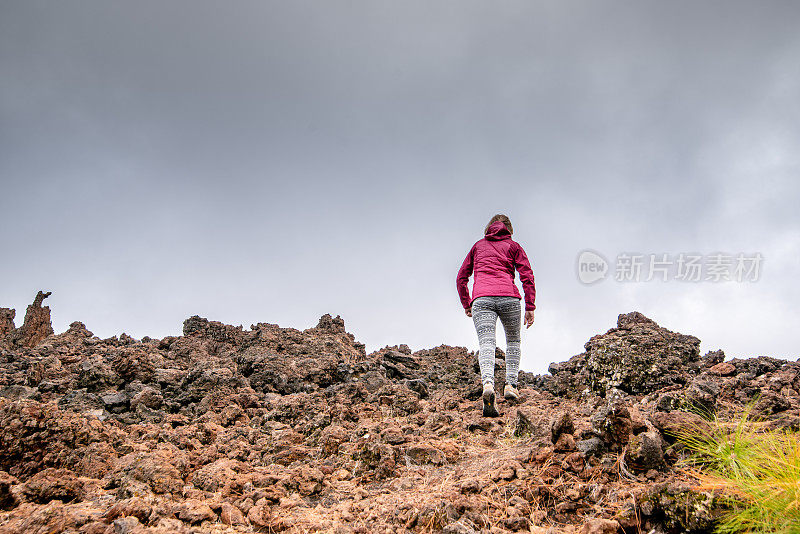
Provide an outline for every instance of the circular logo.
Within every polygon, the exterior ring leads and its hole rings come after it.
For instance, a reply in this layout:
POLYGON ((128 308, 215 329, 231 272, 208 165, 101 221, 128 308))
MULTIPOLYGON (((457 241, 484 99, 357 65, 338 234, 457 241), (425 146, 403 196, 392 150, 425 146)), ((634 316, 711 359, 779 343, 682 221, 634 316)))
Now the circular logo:
POLYGON ((608 271, 608 263, 604 257, 599 253, 595 251, 586 249, 580 252, 577 258, 577 276, 580 282, 587 285, 595 283, 606 278, 608 271))

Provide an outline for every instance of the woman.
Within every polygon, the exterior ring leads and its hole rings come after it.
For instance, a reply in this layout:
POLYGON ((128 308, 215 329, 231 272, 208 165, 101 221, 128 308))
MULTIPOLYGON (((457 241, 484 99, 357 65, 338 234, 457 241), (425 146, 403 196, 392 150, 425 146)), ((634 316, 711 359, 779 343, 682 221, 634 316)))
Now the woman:
POLYGON ((506 362, 506 383, 503 396, 510 401, 520 400, 517 386, 520 356, 520 338, 521 296, 514 282, 515 270, 519 273, 525 295, 525 323, 527 329, 534 322, 535 296, 534 275, 526 254, 520 245, 511 239, 513 228, 508 216, 499 214, 492 217, 485 229, 484 238, 475 243, 467 255, 458 273, 456 283, 459 295, 467 316, 472 318, 478 335, 480 350, 479 360, 483 390, 483 416, 494 417, 499 415, 495 403, 494 380, 494 366, 496 341, 495 334, 496 322, 499 315, 504 328, 507 342, 506 362), (470 275, 475 274, 471 300, 467 285, 470 275))

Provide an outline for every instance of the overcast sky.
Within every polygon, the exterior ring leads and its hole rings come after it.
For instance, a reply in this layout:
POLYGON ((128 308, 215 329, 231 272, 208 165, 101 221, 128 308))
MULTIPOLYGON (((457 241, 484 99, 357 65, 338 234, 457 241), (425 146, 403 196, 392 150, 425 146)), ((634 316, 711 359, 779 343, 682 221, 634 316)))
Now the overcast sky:
POLYGON ((57 333, 77 319, 102 338, 125 332, 135 337, 177 335, 185 318, 195 314, 236 325, 268 322, 303 329, 314 325, 323 313, 341 314, 348 330, 370 350, 405 342, 415 350, 445 343, 477 349, 477 337, 459 302, 454 282, 459 265, 493 213, 507 213, 534 267, 537 289, 536 323, 522 335, 522 369, 538 372, 581 351, 587 338, 614 326, 617 314, 637 309, 670 329, 699 336, 703 352, 720 348, 730 356, 769 355, 797 359, 800 316, 800 2, 647 2, 327 1, 323 2, 1 1, 0 12, 0 306, 17 308, 17 325, 38 289, 53 291, 49 300, 57 333), (618 282, 613 277, 618 254, 681 254, 760 253, 764 259, 756 282, 618 282), (576 257, 584 248, 598 251, 611 263, 608 279, 586 286, 576 277, 576 257))

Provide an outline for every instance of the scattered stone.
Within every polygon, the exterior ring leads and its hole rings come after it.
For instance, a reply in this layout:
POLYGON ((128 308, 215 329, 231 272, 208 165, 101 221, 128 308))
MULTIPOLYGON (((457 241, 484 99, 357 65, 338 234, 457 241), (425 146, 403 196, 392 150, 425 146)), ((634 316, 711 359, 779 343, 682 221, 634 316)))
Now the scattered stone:
POLYGON ((560 435, 556 441, 554 445, 554 450, 559 452, 572 451, 576 450, 576 442, 573 435, 564 433, 560 435))
POLYGON ((722 497, 716 497, 712 492, 700 492, 692 490, 690 486, 683 482, 653 484, 640 499, 640 506, 647 511, 648 516, 663 517, 663 524, 666 529, 684 532, 707 532, 712 530, 716 522, 725 511, 721 502, 722 497))
POLYGON ((604 405, 596 412, 590 418, 592 429, 605 445, 613 450, 619 449, 629 441, 632 429, 632 423, 629 410, 625 404, 618 401, 615 401, 604 405))
POLYGON ((576 443, 576 447, 581 454, 585 457, 594 456, 600 456, 603 451, 603 443, 598 437, 592 437, 587 439, 581 440, 576 443))
POLYGON ((551 423, 551 440, 555 443, 561 435, 566 433, 571 434, 574 432, 574 424, 571 415, 567 412, 562 412, 556 416, 551 423))
POLYGON ((760 393, 757 401, 753 407, 753 413, 763 416, 768 416, 777 414, 789 410, 792 406, 791 402, 784 396, 771 391, 765 391, 760 393))
POLYGON ((216 515, 208 505, 195 499, 189 499, 175 507, 175 515, 181 520, 193 524, 198 524, 204 521, 212 521, 216 519, 216 515))
POLYGON ((583 469, 585 464, 584 457, 585 456, 582 451, 577 451, 568 455, 564 460, 565 464, 565 468, 570 470, 576 473, 580 473, 583 469))
POLYGON ((104 515, 104 518, 109 521, 114 521, 118 518, 131 516, 136 517, 141 523, 146 523, 151 514, 152 508, 142 498, 135 497, 116 502, 104 515))
POLYGON ((710 432, 712 427, 710 423, 696 414, 676 411, 678 412, 655 412, 650 416, 650 420, 655 427, 666 437, 674 440, 676 437, 688 434, 710 432))
POLYGON ((246 525, 246 520, 244 514, 236 507, 226 502, 221 504, 220 521, 224 524, 233 526, 246 525))
POLYGON ((132 534, 141 527, 140 521, 137 517, 129 516, 119 518, 113 521, 112 525, 114 530, 114 534, 132 534))
POLYGON ((17 479, 4 471, 0 471, 0 510, 10 510, 17 506, 19 503, 17 496, 12 491, 12 487, 17 483, 17 479))
POLYGON ((593 518, 586 521, 581 529, 581 534, 616 534, 620 528, 620 526, 618 522, 614 520, 599 518, 593 518))
POLYGON ((463 521, 456 521, 445 526, 442 530, 442 534, 477 534, 478 531, 464 523, 463 521))
POLYGON ((629 443, 626 456, 629 465, 639 470, 645 471, 650 469, 659 468, 664 464, 663 439, 657 431, 650 431, 641 433, 634 436, 629 443))
MULTIPOLYGON (((125 334, 101 340, 76 321, 63 334, 48 333, 49 317, 42 292, 29 310, 30 320, 16 330, 13 310, 0 310, 0 532, 81 532, 85 534, 172 532, 207 534, 221 531, 369 533, 409 530, 455 532, 543 531, 539 525, 557 524, 567 532, 637 531, 672 532, 709 529, 721 503, 678 484, 670 466, 682 454, 674 436, 688 430, 709 431, 712 423, 685 410, 708 411, 754 403, 767 428, 800 429, 800 363, 762 357, 726 362, 721 351, 697 357, 695 338, 667 331, 639 313, 620 315, 615 329, 589 340, 582 355, 551 366, 552 376, 538 377, 520 372, 520 403, 512 406, 500 399, 501 417, 481 418, 481 388, 474 351, 444 345, 414 352, 402 344, 369 353, 346 331, 342 318, 324 315, 316 326, 303 331, 260 322, 248 330, 195 316, 184 321, 184 336, 137 340, 125 334), (628 506, 629 490, 634 490, 637 507, 628 506)), ((506 356, 498 350, 495 361, 496 388, 502 392, 506 356)))
POLYGON ((418 465, 423 464, 441 465, 446 463, 446 458, 444 453, 440 450, 429 445, 423 444, 409 446, 405 452, 405 456, 413 463, 418 465))
POLYGON ((36 474, 23 484, 22 493, 27 500, 41 504, 45 504, 51 501, 56 500, 66 503, 81 499, 86 493, 86 483, 82 480, 71 470, 48 468, 36 474))
POLYGON ((465 494, 474 493, 479 493, 482 487, 478 479, 474 478, 470 478, 461 482, 460 487, 460 492, 465 494))
POLYGON ((502 480, 511 481, 517 476, 517 472, 523 468, 521 466, 518 462, 512 461, 510 462, 504 462, 490 473, 490 479, 496 482, 502 480))
POLYGON ((721 362, 714 365, 707 371, 713 375, 724 377, 733 376, 736 372, 736 367, 730 363, 726 362, 721 362))
POLYGON ((102 395, 100 397, 106 409, 113 413, 119 413, 125 410, 128 404, 128 396, 123 392, 114 392, 102 395))

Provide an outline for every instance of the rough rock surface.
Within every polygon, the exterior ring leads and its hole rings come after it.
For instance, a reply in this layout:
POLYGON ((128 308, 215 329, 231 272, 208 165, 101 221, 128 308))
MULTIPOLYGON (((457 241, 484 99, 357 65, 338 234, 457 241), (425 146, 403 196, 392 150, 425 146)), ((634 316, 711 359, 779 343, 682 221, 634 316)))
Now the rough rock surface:
MULTIPOLYGON (((23 532, 141 533, 284 532, 370 533, 375 532, 710 532, 722 506, 716 496, 693 489, 692 479, 674 467, 680 453, 671 436, 677 429, 705 424, 701 417, 685 410, 698 405, 717 411, 754 401, 769 424, 788 427, 800 421, 800 364, 764 357, 725 362, 720 350, 699 358, 697 338, 670 332, 637 313, 622 315, 616 328, 587 342, 585 353, 554 367, 552 376, 521 375, 520 402, 512 405, 499 396, 500 418, 482 418, 475 351, 445 345, 415 352, 401 344, 367 354, 338 316, 323 315, 317 326, 302 331, 262 322, 247 330, 195 316, 185 320, 182 336, 136 340, 126 335, 101 340, 77 321, 64 333, 53 335, 40 296, 28 310, 32 317, 23 337, 13 326, 13 311, 0 310, 0 534, 23 532)), ((498 388, 502 387, 502 352, 498 352, 498 388)))
POLYGON ((685 384, 686 372, 699 369, 701 362, 698 338, 669 331, 638 312, 619 315, 617 325, 604 334, 593 336, 585 345, 585 352, 574 357, 567 362, 550 364, 551 378, 539 384, 557 394, 565 394, 577 388, 586 387, 601 394, 613 389, 618 389, 628 394, 647 394, 667 386, 685 384))
POLYGON ((14 320, 16 313, 15 309, 5 308, 0 308, 0 348, 8 348, 10 345, 10 336, 15 330, 14 320))
MULTIPOLYGON (((33 303, 27 307, 23 325, 11 335, 11 342, 14 346, 31 348, 34 347, 46 338, 54 333, 51 322, 50 313, 50 307, 41 305, 45 298, 49 297, 52 293, 39 291, 35 298, 33 303)), ((13 327, 14 310, 11 310, 10 322, 13 327)), ((6 325, 7 329, 9 319, 5 319, 6 325)))

